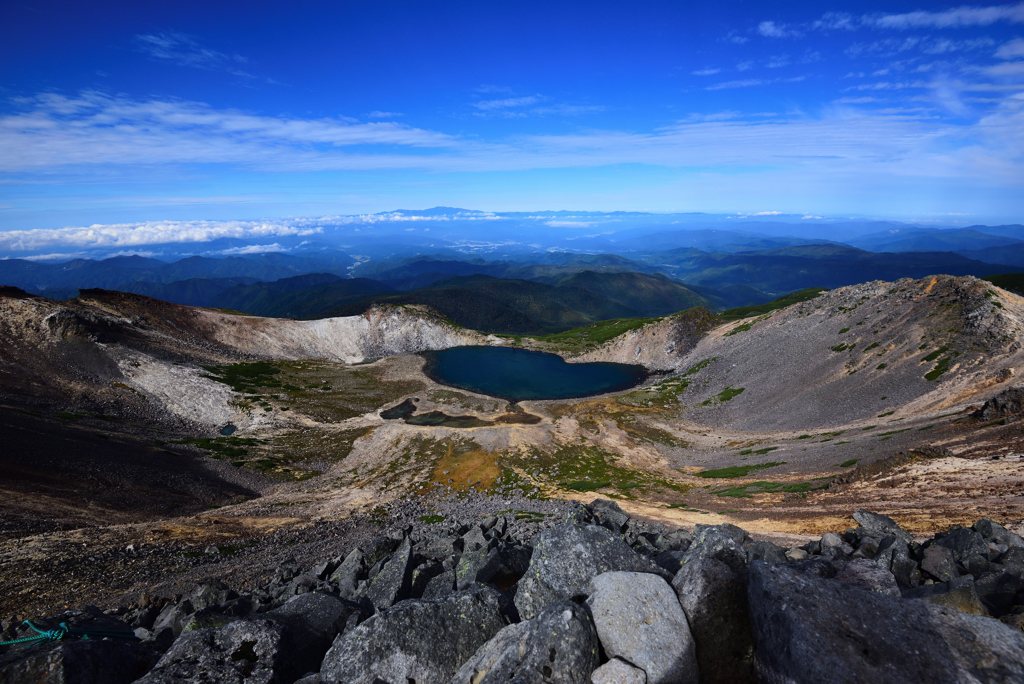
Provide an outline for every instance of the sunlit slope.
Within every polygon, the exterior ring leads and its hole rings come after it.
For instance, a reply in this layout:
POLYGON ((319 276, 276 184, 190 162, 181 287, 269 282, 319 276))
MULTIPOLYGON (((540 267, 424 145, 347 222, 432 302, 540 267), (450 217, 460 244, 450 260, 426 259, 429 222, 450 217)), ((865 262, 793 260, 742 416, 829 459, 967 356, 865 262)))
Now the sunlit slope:
POLYGON ((906 279, 891 283, 877 281, 838 289, 784 309, 718 326, 674 362, 680 370, 711 359, 685 392, 688 420, 743 429, 799 429, 842 424, 895 411, 895 419, 902 413, 934 411, 980 397, 1011 377, 1012 369, 1023 361, 1020 340, 1024 317, 1024 300, 974 277, 935 276, 918 280, 906 279))

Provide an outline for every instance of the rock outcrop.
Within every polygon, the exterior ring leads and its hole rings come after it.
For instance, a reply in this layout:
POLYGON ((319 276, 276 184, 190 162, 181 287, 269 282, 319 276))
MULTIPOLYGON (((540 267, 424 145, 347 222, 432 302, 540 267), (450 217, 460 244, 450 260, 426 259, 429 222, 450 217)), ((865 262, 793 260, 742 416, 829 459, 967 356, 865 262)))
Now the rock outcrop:
MULTIPOLYGON (((564 520, 534 536, 518 537, 514 518, 505 513, 474 524, 453 523, 417 533, 402 528, 365 543, 345 558, 325 559, 310 569, 284 562, 265 586, 238 593, 219 581, 201 585, 176 600, 105 613, 94 607, 38 620, 40 629, 115 630, 115 638, 32 643, 0 647, 0 682, 247 682, 322 684, 454 684, 758 682, 918 681, 1024 682, 1024 540, 990 519, 955 528, 920 543, 889 518, 860 510, 853 517, 858 526, 788 550, 753 538, 734 525, 697 526, 691 534, 632 519, 611 502, 596 501, 589 506, 569 505, 564 520), (666 571, 665 553, 679 569, 666 571)), ((36 634, 26 626, 10 625, 0 640, 19 640, 36 634)))

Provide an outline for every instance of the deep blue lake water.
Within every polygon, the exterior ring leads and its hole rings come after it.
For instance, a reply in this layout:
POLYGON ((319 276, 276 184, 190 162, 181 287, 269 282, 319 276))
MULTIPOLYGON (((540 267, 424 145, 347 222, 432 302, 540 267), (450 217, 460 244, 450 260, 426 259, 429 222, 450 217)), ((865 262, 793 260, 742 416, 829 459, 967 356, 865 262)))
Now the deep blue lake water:
POLYGON ((574 398, 625 390, 640 383, 649 375, 642 366, 613 363, 567 363, 558 355, 505 347, 470 346, 421 353, 426 359, 425 372, 434 382, 512 401, 574 398))

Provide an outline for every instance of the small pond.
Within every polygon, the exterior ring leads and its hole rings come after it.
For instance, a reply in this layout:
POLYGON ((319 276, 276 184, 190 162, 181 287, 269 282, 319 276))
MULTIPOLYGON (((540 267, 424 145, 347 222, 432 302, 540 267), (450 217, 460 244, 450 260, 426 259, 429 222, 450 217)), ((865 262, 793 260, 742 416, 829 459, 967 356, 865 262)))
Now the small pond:
POLYGON ((470 346, 421 353, 426 359, 424 373, 438 383, 512 401, 576 398, 624 390, 640 384, 648 377, 648 372, 642 366, 613 363, 568 363, 557 355, 507 347, 470 346))

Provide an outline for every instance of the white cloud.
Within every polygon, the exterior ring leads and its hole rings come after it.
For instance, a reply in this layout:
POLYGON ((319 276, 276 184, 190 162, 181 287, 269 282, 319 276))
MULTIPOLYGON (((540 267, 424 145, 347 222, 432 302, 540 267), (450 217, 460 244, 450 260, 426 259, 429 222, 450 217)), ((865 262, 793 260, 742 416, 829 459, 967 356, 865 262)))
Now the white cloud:
POLYGON ((1018 38, 1008 42, 1003 45, 996 51, 995 56, 1002 59, 1010 59, 1024 57, 1024 39, 1018 38))
POLYGON ((1024 61, 1016 61, 1014 62, 1006 62, 996 65, 983 68, 982 71, 991 76, 1017 76, 1024 75, 1024 61))
MULTIPOLYGON (((325 152, 348 146, 396 145, 416 148, 453 146, 457 140, 447 135, 391 122, 352 124, 336 119, 303 119, 263 116, 235 110, 217 110, 201 103, 163 100, 140 101, 88 91, 74 98, 50 93, 18 101, 23 111, 0 117, 0 169, 6 171, 79 164, 115 163, 119 164, 178 163, 251 163, 269 166, 284 165, 300 166, 305 162, 322 161, 325 152)), ((371 160, 355 158, 349 164, 373 167, 371 160)))
POLYGON ((718 73, 722 70, 719 68, 707 68, 695 71, 691 71, 692 75, 704 76, 713 75, 718 73))
POLYGON ((970 26, 984 26, 1003 21, 1018 23, 1024 23, 1024 3, 985 7, 965 6, 938 12, 920 11, 898 14, 867 16, 863 18, 864 23, 878 27, 902 30, 914 28, 956 28, 970 26))
POLYGON ((98 225, 53 229, 19 230, 0 232, 0 250, 11 252, 22 251, 33 251, 57 245, 91 249, 100 248, 130 248, 148 245, 179 243, 207 242, 220 238, 253 239, 272 236, 307 235, 321 232, 322 228, 307 220, 290 221, 191 221, 187 222, 163 221, 140 223, 98 225))
POLYGON ((773 56, 769 58, 765 65, 768 68, 778 68, 790 65, 789 55, 780 55, 778 56, 773 56))
POLYGON ((545 225, 552 227, 567 228, 577 228, 590 227, 594 222, 572 221, 563 221, 553 220, 551 221, 546 221, 545 225))
POLYGON ((731 31, 730 33, 726 35, 725 40, 731 43, 740 45, 748 42, 749 38, 739 35, 735 31, 731 31))
POLYGON ((818 20, 812 23, 812 28, 819 30, 853 30, 856 28, 852 15, 841 12, 827 12, 818 20))
POLYGON ((705 90, 711 91, 724 89, 741 88, 770 84, 773 80, 757 79, 744 79, 742 80, 736 80, 719 83, 705 88, 705 90))
POLYGON ((382 111, 372 111, 367 114, 367 118, 377 119, 394 118, 403 116, 403 114, 401 113, 382 111))
POLYGON ((741 72, 748 70, 754 66, 754 61, 747 61, 739 62, 736 66, 736 70, 741 72))
POLYGON ((772 21, 762 21, 758 26, 758 31, 763 37, 777 38, 800 37, 802 33, 785 24, 779 23, 772 21))
POLYGON ((139 50, 157 60, 169 62, 179 65, 208 70, 218 70, 245 77, 252 78, 252 75, 240 69, 239 65, 247 63, 248 59, 240 55, 228 55, 202 46, 190 35, 171 31, 157 34, 141 34, 134 37, 135 43, 139 50))
POLYGON ((282 252, 288 251, 288 248, 284 247, 278 243, 261 245, 257 244, 221 250, 219 253, 225 255, 245 255, 282 252))
POLYGON ((520 97, 481 101, 473 103, 473 106, 481 110, 487 111, 491 110, 511 108, 527 106, 536 103, 541 99, 537 96, 520 97))

